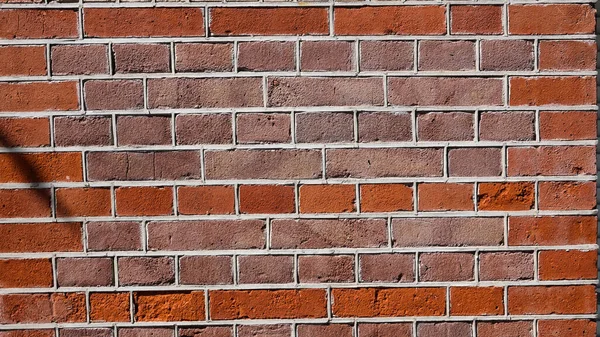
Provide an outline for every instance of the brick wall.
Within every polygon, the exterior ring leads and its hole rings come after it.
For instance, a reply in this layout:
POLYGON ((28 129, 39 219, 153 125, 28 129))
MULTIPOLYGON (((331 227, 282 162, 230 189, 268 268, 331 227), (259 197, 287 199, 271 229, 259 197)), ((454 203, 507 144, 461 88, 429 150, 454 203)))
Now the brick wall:
POLYGON ((48 2, 37 0, 0 0, 0 337, 593 337, 596 329, 596 70, 595 11, 591 4, 574 1, 467 2, 463 1, 351 2, 48 2))

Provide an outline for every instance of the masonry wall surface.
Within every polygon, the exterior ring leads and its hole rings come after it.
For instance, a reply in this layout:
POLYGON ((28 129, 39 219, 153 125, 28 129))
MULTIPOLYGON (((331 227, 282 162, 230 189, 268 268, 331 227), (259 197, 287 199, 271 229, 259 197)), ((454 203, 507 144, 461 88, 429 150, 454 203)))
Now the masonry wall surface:
POLYGON ((594 4, 577 1, 481 1, 225 2, 153 1, 55 2, 0 0, 0 337, 593 337, 596 332, 597 227, 596 208, 596 53, 594 4))

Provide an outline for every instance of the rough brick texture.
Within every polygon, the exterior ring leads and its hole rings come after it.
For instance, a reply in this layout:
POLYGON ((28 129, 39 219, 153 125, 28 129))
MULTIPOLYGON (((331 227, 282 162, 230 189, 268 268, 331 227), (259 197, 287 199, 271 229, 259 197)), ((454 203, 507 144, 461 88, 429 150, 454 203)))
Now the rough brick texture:
POLYGON ((0 337, 592 337, 596 335, 597 225, 596 207, 597 145, 595 8, 590 0, 287 1, 283 0, 0 0, 0 337))

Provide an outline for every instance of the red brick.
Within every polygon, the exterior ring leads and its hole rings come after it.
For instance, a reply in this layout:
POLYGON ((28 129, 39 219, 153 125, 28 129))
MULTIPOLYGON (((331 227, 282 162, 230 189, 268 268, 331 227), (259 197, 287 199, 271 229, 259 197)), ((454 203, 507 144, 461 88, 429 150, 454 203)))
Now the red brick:
POLYGON ((42 76, 47 74, 45 47, 32 45, 33 46, 0 46, 0 76, 42 76))
POLYGON ((412 210, 414 206, 413 201, 413 189, 411 185, 399 184, 360 184, 360 202, 361 212, 391 212, 407 210, 412 210))
POLYGON ((504 308, 503 299, 504 287, 450 287, 450 300, 451 304, 450 315, 460 316, 500 315, 504 314, 504 308))
POLYGON ((112 208, 111 199, 111 192, 109 188, 60 188, 56 190, 56 213, 58 217, 106 216, 110 216, 112 208))
POLYGON ((222 114, 217 113, 213 114, 198 114, 190 115, 184 114, 176 116, 175 129, 177 145, 212 144, 231 144, 233 139, 232 132, 232 118, 230 114, 222 114))
POLYGON ((480 140, 495 141, 522 141, 535 140, 535 117, 534 113, 525 111, 521 112, 517 111, 509 112, 485 112, 481 113, 479 123, 479 136, 480 140))
POLYGON ((414 67, 414 42, 410 41, 360 41, 360 71, 391 71, 412 70, 414 67))
POLYGON ((412 337, 412 325, 409 323, 359 323, 358 328, 358 332, 360 337, 412 337))
POLYGON ((239 283, 244 284, 261 284, 284 283, 292 283, 294 280, 293 276, 294 262, 294 256, 277 255, 269 256, 249 255, 251 256, 238 256, 239 283))
POLYGON ((596 336, 596 322, 592 320, 577 319, 575 320, 564 320, 559 319, 555 320, 542 320, 538 321, 538 337, 555 337, 566 336, 570 334, 582 337, 592 337, 596 336))
POLYGON ((202 285, 233 284, 232 265, 232 258, 229 256, 182 256, 179 261, 180 284, 202 285))
POLYGON ((238 325, 238 337, 256 337, 260 336, 277 337, 287 337, 291 336, 292 332, 292 326, 289 324, 267 324, 263 325, 238 325))
POLYGON ((175 263, 172 257, 118 257, 118 264, 119 286, 150 286, 171 285, 175 283, 175 263))
POLYGON ((99 44, 81 45, 56 45, 51 47, 51 67, 53 75, 79 75, 102 74, 108 74, 109 70, 108 53, 108 49, 106 45, 99 44))
POLYGON ((115 193, 116 203, 116 211, 118 215, 123 216, 163 215, 168 215, 173 214, 173 193, 172 188, 166 187, 121 187, 116 189, 115 193))
POLYGON ((596 165, 595 156, 596 148, 593 146, 542 146, 538 147, 520 147, 508 148, 507 157, 508 176, 525 176, 548 175, 554 176, 567 175, 596 175, 596 165))
POLYGON ((595 70, 596 54, 597 47, 595 41, 554 41, 542 40, 539 46, 539 63, 540 70, 595 70))
POLYGON ((114 292, 110 293, 90 293, 90 320, 93 322, 130 322, 130 294, 126 292, 114 292))
POLYGON ((87 246, 89 251, 117 251, 142 250, 142 240, 141 227, 140 223, 134 222, 87 222, 87 246))
POLYGON ((355 69, 354 61, 355 49, 355 43, 348 41, 302 41, 300 52, 300 67, 301 71, 351 71, 355 69))
POLYGON ((409 113, 367 112, 362 112, 358 114, 358 138, 359 142, 375 142, 379 141, 383 142, 406 141, 412 140, 412 119, 409 113))
POLYGON ((356 197, 356 192, 355 185, 347 185, 304 185, 300 186, 299 191, 300 204, 299 207, 301 213, 333 213, 356 212, 356 207, 355 203, 356 197))
POLYGON ((52 152, 50 153, 6 153, 0 154, 0 182, 28 183, 35 182, 58 182, 83 181, 83 173, 81 153, 77 152, 52 152))
POLYGON ((474 139, 474 118, 472 113, 462 112, 433 112, 417 115, 417 130, 418 128, 417 139, 420 141, 465 141, 474 139))
POLYGON ((243 185, 239 187, 240 212, 245 213, 258 213, 262 214, 271 213, 293 213, 295 210, 295 199, 294 186, 282 185, 243 185))
POLYGON ((131 145, 171 145, 172 140, 171 133, 171 116, 119 116, 116 123, 118 142, 118 146, 131 145))
POLYGON ((322 158, 321 151, 317 150, 291 150, 284 149, 280 150, 246 150, 224 151, 205 151, 205 170, 207 179, 308 179, 321 177, 322 173, 322 158), (230 163, 236 163, 234 166, 230 163))
POLYGON ((197 36, 205 36, 203 14, 201 8, 187 8, 85 8, 84 13, 85 18, 84 25, 84 33, 86 37, 174 37, 197 36))
POLYGON ((595 182, 539 182, 539 208, 542 210, 590 210, 596 208, 596 186, 595 182))
POLYGON ((67 329, 61 328, 59 331, 60 337, 77 337, 81 336, 92 337, 113 337, 113 329, 109 328, 71 328, 67 329))
POLYGON ((303 143, 317 143, 350 142, 354 140, 354 122, 353 115, 349 113, 337 113, 326 112, 322 113, 299 113, 295 114, 296 142, 303 143))
POLYGON ((346 248, 373 248, 387 246, 387 228, 385 220, 381 219, 345 219, 333 220, 323 219, 321 220, 275 220, 272 222, 271 235, 271 244, 272 248, 291 249, 306 249, 329 248, 341 247, 346 248))
POLYGON ((483 183, 479 184, 479 189, 477 197, 479 210, 494 211, 510 211, 529 210, 533 208, 535 195, 534 184, 530 182, 507 182, 505 183, 483 183))
POLYGON ((332 309, 334 315, 338 317, 393 317, 416 316, 441 316, 445 314, 446 291, 445 288, 356 288, 352 289, 332 289, 333 306, 332 309))
POLYGON ((502 218, 490 218, 460 217, 451 218, 447 217, 443 218, 401 218, 393 219, 392 224, 393 241, 395 247, 436 246, 497 246, 503 243, 503 223, 502 218))
POLYGON ((354 256, 348 255, 303 255, 298 257, 298 277, 300 283, 333 283, 354 282, 355 278, 354 263, 354 256))
POLYGON ((6 9, 0 10, 0 22, 4 23, 0 30, 0 38, 5 39, 33 39, 56 38, 77 38, 78 34, 78 14, 76 9, 32 9, 20 8, 18 9, 6 9))
POLYGON ((451 6, 451 26, 450 28, 451 34, 476 34, 495 35, 502 34, 503 30, 502 10, 502 6, 493 6, 489 5, 475 6, 459 6, 451 6))
POLYGON ((470 281, 474 280, 474 255, 471 253, 425 253, 420 254, 419 269, 419 281, 430 282, 457 281, 470 281))
POLYGON ((522 337, 532 337, 534 328, 532 322, 533 321, 499 321, 495 322, 477 322, 477 337, 503 337, 507 336, 522 337))
POLYGON ((363 7, 339 7, 334 9, 335 23, 334 30, 336 35, 442 35, 446 33, 446 26, 445 7, 441 6, 367 6, 363 7))
POLYGON ((559 4, 539 5, 512 5, 508 6, 508 12, 509 34, 519 35, 538 34, 564 34, 593 33, 595 28, 595 11, 592 6, 585 4, 559 4))
POLYGON ((448 337, 452 336, 471 337, 472 335, 472 326, 471 322, 441 322, 421 323, 421 322, 417 324, 417 337, 438 337, 443 336, 448 337))
POLYGON ((84 83, 84 92, 86 109, 91 110, 124 110, 141 109, 144 107, 143 88, 143 84, 141 80, 89 80, 84 83))
POLYGON ((466 177, 481 176, 500 176, 502 172, 502 150, 499 148, 455 148, 448 151, 448 168, 450 176, 462 176, 466 177))
POLYGON ((217 290, 209 292, 210 302, 210 316, 212 320, 239 319, 279 319, 302 318, 323 318, 327 317, 326 298, 326 293, 324 289, 291 289, 287 290, 217 290))
POLYGON ((596 243, 596 234, 597 220, 595 216, 547 216, 545 217, 509 217, 509 228, 508 235, 509 245, 542 245, 546 246, 563 245, 592 244, 596 243))
POLYGON ((415 279, 414 262, 416 257, 412 254, 360 254, 360 281, 365 282, 413 282, 415 279))
POLYGON ((51 294, 14 294, 0 295, 0 302, 4 304, 0 309, 0 323, 81 323, 86 321, 85 293, 53 293, 51 294))
POLYGON ((115 73, 145 73, 170 72, 170 46, 166 44, 116 44, 112 46, 112 50, 114 61, 114 69, 115 73))
POLYGON ((534 274, 534 255, 528 252, 490 252, 486 253, 480 253, 479 258, 479 279, 485 281, 508 280, 506 281, 527 280, 533 280, 534 274))
POLYGON ((328 15, 328 10, 325 8, 296 7, 284 8, 262 8, 212 8, 210 14, 211 19, 210 30, 210 34, 218 36, 223 35, 324 35, 329 34, 328 15))
POLYGON ((6 253, 33 252, 79 252, 83 251, 82 240, 82 223, 51 223, 43 224, 3 224, 0 228, 0 235, 3 239, 0 245, 0 252, 6 253))
POLYGON ((421 183, 417 185, 418 205, 418 211, 463 211, 474 210, 473 192, 474 188, 473 184, 438 183, 421 183))
POLYGON ((542 111, 540 114, 539 128, 540 126, 540 138, 543 140, 581 140, 596 139, 597 135, 597 131, 595 125, 597 116, 597 112, 593 111, 542 111))
POLYGON ((234 190, 232 186, 214 185, 216 186, 209 185, 205 186, 182 186, 178 188, 178 209, 180 214, 191 215, 228 214, 233 214, 235 210, 234 190))
POLYGON ((350 324, 299 324, 297 327, 297 337, 310 337, 314 336, 327 337, 353 337, 353 326, 350 324))
POLYGON ((262 79, 257 77, 244 77, 242 78, 157 78, 148 80, 148 102, 149 108, 157 109, 164 108, 186 109, 187 108, 222 108, 245 107, 254 107, 263 106, 262 79))
POLYGON ((215 250, 265 248, 265 225, 264 221, 258 220, 208 220, 206 221, 157 222, 150 222, 148 225, 148 248, 152 250, 215 250))
POLYGON ((6 330, 0 331, 0 337, 55 337, 55 329, 44 329, 42 330, 6 330))
POLYGON ((57 260, 57 281, 59 287, 83 287, 106 286, 114 285, 113 267, 112 258, 61 258, 57 260))
POLYGON ((472 41, 445 41, 425 40, 419 42, 419 62, 418 69, 422 71, 435 71, 446 70, 450 71, 471 70, 475 70, 475 43, 472 41))
POLYGON ((496 105, 498 106, 503 104, 503 87, 502 80, 498 78, 454 77, 390 77, 388 80, 388 100, 390 105, 413 106, 417 105, 430 106, 465 106, 496 105))
POLYGON ((596 100, 595 81, 595 77, 585 77, 566 76, 562 77, 510 77, 510 105, 592 105, 596 100))
POLYGON ((105 146, 112 145, 113 139, 111 121, 111 117, 78 116, 68 117, 56 117, 54 120, 54 138, 56 146, 105 146))
POLYGON ((237 136, 236 139, 238 143, 289 143, 291 140, 291 118, 289 114, 277 113, 247 113, 237 115, 236 125, 237 129, 236 132, 237 136))
POLYGON ((2 118, 0 121, 0 132, 2 135, 1 145, 6 148, 15 147, 33 147, 46 146, 50 145, 50 124, 48 118, 2 118))
POLYGON ((539 276, 541 280, 571 280, 596 279, 598 274, 597 263, 597 251, 579 251, 575 250, 563 251, 541 251, 539 254, 539 276))
POLYGON ((596 312, 596 297, 594 285, 582 285, 578 286, 514 286, 508 287, 508 314, 513 315, 538 314, 538 315, 553 314, 591 314, 596 312))
POLYGON ((268 79, 268 98, 267 105, 271 107, 321 106, 382 106, 384 102, 382 78, 364 77, 359 78, 353 77, 273 77, 268 79))
POLYGON ((295 70, 295 43, 290 41, 259 41, 257 42, 242 42, 238 44, 238 70, 243 71, 291 71, 295 70))
POLYGON ((177 72, 204 72, 233 71, 233 43, 175 43, 175 68, 177 72))
POLYGON ((184 337, 233 337, 233 326, 213 326, 207 325, 191 328, 179 328, 179 336, 184 337))
POLYGON ((0 216, 7 218, 46 217, 51 216, 51 204, 50 189, 0 189, 0 216))
POLYGON ((0 111, 21 112, 28 112, 54 110, 61 110, 70 111, 79 109, 78 94, 78 86, 77 82, 69 81, 71 82, 8 82, 0 83, 0 111))
POLYGON ((480 66, 481 70, 498 71, 532 71, 534 67, 534 47, 532 41, 522 40, 484 40, 480 42, 481 48, 481 62, 480 66))
POLYGON ((205 320, 205 295, 203 291, 192 291, 190 292, 134 292, 134 300, 136 309, 135 316, 136 321, 143 322, 156 322, 160 321, 164 322, 175 321, 200 321, 205 320))
POLYGON ((0 288, 49 288, 53 286, 53 278, 52 263, 50 259, 0 259, 0 288))
POLYGON ((339 178, 343 177, 358 178, 370 178, 383 177, 442 176, 442 150, 438 148, 365 148, 363 149, 335 149, 327 150, 327 163, 326 169, 328 178, 339 178))

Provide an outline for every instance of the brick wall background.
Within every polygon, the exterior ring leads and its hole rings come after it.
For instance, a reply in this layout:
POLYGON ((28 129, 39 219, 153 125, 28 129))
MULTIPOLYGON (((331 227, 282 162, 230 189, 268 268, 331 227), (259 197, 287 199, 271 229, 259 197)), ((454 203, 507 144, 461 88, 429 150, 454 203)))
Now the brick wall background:
POLYGON ((503 1, 233 2, 52 2, 1 0, 0 11, 0 337, 393 337, 591 337, 595 335, 597 260, 596 177, 596 75, 595 11, 592 4, 575 1, 503 1))

